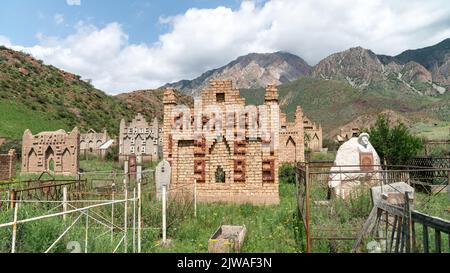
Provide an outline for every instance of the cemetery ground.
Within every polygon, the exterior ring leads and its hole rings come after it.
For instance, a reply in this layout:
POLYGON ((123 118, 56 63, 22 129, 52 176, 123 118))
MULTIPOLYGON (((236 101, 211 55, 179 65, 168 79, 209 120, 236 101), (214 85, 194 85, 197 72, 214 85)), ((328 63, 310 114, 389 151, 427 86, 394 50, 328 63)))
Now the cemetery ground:
MULTIPOLYGON (((241 252, 262 252, 266 253, 299 252, 300 245, 296 212, 295 185, 282 181, 280 185, 280 197, 281 201, 279 206, 255 206, 248 204, 241 205, 225 204, 197 204, 197 215, 195 219, 192 200, 182 204, 169 204, 167 237, 171 240, 171 244, 165 247, 161 246, 161 202, 156 201, 149 188, 143 187, 143 194, 142 219, 143 223, 142 236, 142 253, 168 253, 172 252, 191 253, 208 253, 208 240, 221 224, 238 225, 245 225, 248 230, 243 247, 241 252)), ((70 218, 66 223, 59 217, 24 224, 18 226, 17 237, 17 252, 44 252, 67 227, 74 219, 70 218)), ((104 229, 89 228, 89 252, 111 252, 121 239, 120 234, 114 235, 113 241, 104 229)), ((74 241, 84 246, 85 234, 85 228, 83 222, 78 222, 51 251, 68 253, 67 244, 74 241)), ((86 171, 121 171, 119 163, 91 159, 80 161, 80 168, 86 171)), ((21 204, 18 219, 23 219, 47 214, 54 206, 44 206, 33 204, 21 204)), ((0 228, 0 252, 11 252, 11 228, 0 228)), ((0 211, 0 223, 10 222, 13 218, 13 210, 0 211)), ((129 235, 128 252, 132 252, 132 246, 131 242, 132 234, 130 230, 129 235)), ((30 175, 20 177, 21 181, 37 177, 30 175)), ((153 168, 156 164, 147 163, 143 168, 153 168)), ((121 210, 116 210, 117 217, 120 218, 121 210)), ((103 212, 104 216, 110 214, 109 210, 103 212)), ((57 180, 68 177, 57 176, 57 180)), ((122 246, 118 252, 123 252, 122 246)))
MULTIPOLYGON (((297 204, 295 194, 295 185, 292 178, 287 177, 285 171, 280 180, 280 206, 254 206, 249 204, 239 205, 218 203, 197 205, 197 217, 194 217, 194 210, 192 200, 177 204, 169 204, 167 237, 172 241, 168 246, 161 246, 161 203, 154 198, 151 187, 143 187, 142 228, 142 253, 206 253, 208 249, 208 240, 220 225, 246 225, 247 233, 241 252, 286 253, 291 252, 298 253, 304 251, 304 230, 297 214, 297 204)), ((328 227, 336 230, 336 236, 355 236, 348 231, 360 227, 367 217, 372 207, 368 193, 349 201, 333 200, 329 207, 322 207, 312 212, 314 221, 324 228, 328 227)), ((69 221, 62 221, 62 217, 56 217, 19 225, 16 238, 17 252, 44 252, 76 217, 69 216, 69 221)), ((415 206, 422 212, 446 219, 450 219, 450 201, 446 192, 431 197, 419 191, 416 195, 415 206)), ((95 225, 89 228, 89 237, 88 252, 112 252, 121 239, 121 233, 112 234, 103 228, 95 225)), ((84 248, 85 226, 82 218, 50 252, 59 252, 66 253, 71 251, 68 247, 69 242, 79 242, 84 248)), ((350 252, 354 239, 345 241, 326 241, 315 243, 313 252, 350 252)), ((92 159, 80 161, 80 168, 86 171, 120 171, 120 165, 114 162, 92 159)), ((52 205, 21 204, 18 219, 23 219, 48 214, 50 210, 59 210, 52 205)), ((10 252, 12 228, 0 228, 0 252, 10 252)), ((10 222, 13 218, 13 210, 1 210, 0 215, 0 223, 10 222)), ((133 252, 132 235, 131 230, 128 234, 128 243, 127 252, 133 252)), ((311 194, 318 200, 324 199, 324 191, 316 191, 311 194)), ((123 216, 123 210, 115 210, 119 219, 123 216)), ((153 168, 156 164, 147 163, 145 168, 153 168)), ((104 208, 104 215, 110 215, 110 209, 104 208)), ((443 237, 444 245, 448 244, 448 237, 443 237)), ((27 176, 19 178, 23 180, 33 178, 27 176)), ((123 252, 125 248, 121 247, 116 252, 123 252)))

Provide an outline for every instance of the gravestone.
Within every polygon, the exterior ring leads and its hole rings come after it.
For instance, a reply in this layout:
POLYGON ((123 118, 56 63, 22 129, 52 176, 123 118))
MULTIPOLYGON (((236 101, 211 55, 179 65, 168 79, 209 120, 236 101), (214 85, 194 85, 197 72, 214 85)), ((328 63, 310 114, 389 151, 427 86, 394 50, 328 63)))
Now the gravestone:
POLYGON ((409 197, 414 200, 414 188, 404 182, 396 182, 398 183, 393 183, 385 185, 373 187, 371 189, 371 193, 372 201, 374 205, 378 204, 382 199, 389 204, 398 205, 405 203, 405 192, 410 192, 411 193, 409 197))
POLYGON ((156 193, 157 199, 161 201, 162 187, 164 186, 169 187, 171 180, 171 167, 169 162, 165 160, 162 160, 157 166, 155 172, 156 193))
POLYGON ((379 171, 381 170, 381 164, 380 159, 376 151, 369 141, 370 136, 366 133, 362 133, 359 137, 354 137, 342 144, 338 150, 334 164, 330 171, 331 173, 328 181, 329 187, 335 195, 343 199, 345 199, 357 192, 356 190, 362 186, 375 186, 380 183, 381 179, 379 171))

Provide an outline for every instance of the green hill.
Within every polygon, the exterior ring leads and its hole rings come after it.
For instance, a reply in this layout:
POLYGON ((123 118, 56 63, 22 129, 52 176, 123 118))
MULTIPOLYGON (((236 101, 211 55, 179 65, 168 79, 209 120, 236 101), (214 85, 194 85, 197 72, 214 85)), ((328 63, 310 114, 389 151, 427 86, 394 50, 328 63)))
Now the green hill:
MULTIPOLYGON (((347 83, 341 81, 329 80, 325 80, 309 77, 304 77, 296 81, 279 87, 279 94, 280 104, 282 111, 288 114, 288 118, 292 119, 297 105, 300 105, 307 116, 313 120, 321 123, 326 134, 337 128, 354 120, 358 117, 364 114, 371 114, 375 116, 384 110, 389 109, 406 116, 414 122, 426 121, 432 119, 448 120, 450 117, 444 114, 450 110, 449 103, 448 94, 437 96, 426 96, 415 94, 408 94, 396 92, 394 85, 372 86, 366 90, 355 89, 347 83)), ((243 89, 240 94, 246 98, 247 104, 259 104, 263 103, 264 97, 264 89, 243 89)))
MULTIPOLYGON (((111 136, 118 135, 119 126, 121 118, 132 119, 139 110, 150 122, 155 116, 161 121, 163 116, 162 106, 163 90, 145 91, 145 100, 140 96, 135 96, 143 92, 135 92, 120 96, 109 96, 102 91, 94 88, 90 83, 81 80, 80 76, 65 72, 50 65, 46 65, 27 54, 19 52, 0 46, 0 137, 5 137, 11 140, 20 140, 24 131, 29 128, 35 134, 36 132, 61 129, 70 130, 77 125, 81 131, 86 131, 91 128, 98 130, 107 129, 111 136)), ((184 103, 193 100, 188 97, 180 94, 178 99, 184 103)))
POLYGON ((11 50, 5 47, 0 47, 0 131, 0 136, 19 140, 24 130, 28 128, 34 133, 43 130, 63 129, 70 130, 77 125, 82 131, 91 128, 99 130, 106 128, 114 134, 118 130, 119 122, 122 117, 131 117, 133 113, 123 102, 102 92, 83 80, 78 76, 58 69, 52 66, 46 65, 26 54, 11 50))

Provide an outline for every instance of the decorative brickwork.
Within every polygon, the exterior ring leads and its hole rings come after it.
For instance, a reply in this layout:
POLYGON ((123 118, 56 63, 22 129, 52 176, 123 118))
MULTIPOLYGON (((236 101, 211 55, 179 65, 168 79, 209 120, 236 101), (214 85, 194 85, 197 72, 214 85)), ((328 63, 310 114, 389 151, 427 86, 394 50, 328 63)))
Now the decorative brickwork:
POLYGON ((304 132, 309 136, 309 140, 304 142, 306 142, 306 146, 312 151, 321 151, 323 148, 323 133, 321 125, 317 123, 311 121, 308 117, 304 116, 303 115, 304 128, 304 132))
POLYGON ((184 188, 192 189, 196 179, 197 183, 197 197, 200 202, 223 202, 265 204, 279 204, 278 179, 278 135, 279 121, 278 92, 275 86, 267 86, 264 109, 269 109, 268 113, 262 113, 262 108, 245 108, 245 100, 240 97, 238 89, 234 88, 231 81, 216 81, 210 81, 209 86, 202 91, 201 99, 196 99, 194 108, 176 106, 173 89, 166 89, 164 95, 164 149, 164 158, 172 165, 172 180, 170 187, 174 190, 184 188), (245 109, 244 114, 238 114, 245 109), (269 162, 268 166, 262 162, 269 162))
POLYGON ((38 173, 46 171, 51 171, 57 174, 71 175, 75 176, 78 172, 79 162, 79 143, 80 135, 78 129, 74 128, 69 134, 62 130, 51 132, 42 132, 34 136, 29 129, 24 132, 22 144, 22 173, 38 173))
POLYGON ((91 129, 86 133, 84 134, 80 134, 80 154, 81 156, 85 156, 88 154, 93 154, 98 156, 103 157, 107 154, 105 149, 101 149, 107 142, 111 140, 106 130, 105 130, 101 133, 97 133, 95 130, 91 129))
POLYGON ((287 163, 302 162, 305 160, 304 149, 304 122, 302 109, 297 105, 295 116, 295 121, 291 123, 286 121, 286 115, 283 113, 280 114, 280 123, 279 152, 279 163, 287 163))
POLYGON ((128 125, 123 118, 120 124, 119 147, 119 161, 123 162, 127 156, 134 155, 141 155, 144 162, 145 161, 158 161, 160 158, 160 154, 161 136, 160 138, 161 129, 158 125, 158 120, 155 118, 151 126, 147 122, 143 116, 139 113, 128 125))

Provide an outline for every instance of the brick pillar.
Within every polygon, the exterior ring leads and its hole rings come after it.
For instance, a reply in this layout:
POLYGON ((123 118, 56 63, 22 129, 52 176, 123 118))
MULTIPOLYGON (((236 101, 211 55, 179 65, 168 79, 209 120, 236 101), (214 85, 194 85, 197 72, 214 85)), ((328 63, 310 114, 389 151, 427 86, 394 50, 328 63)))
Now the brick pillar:
POLYGON ((163 155, 164 159, 170 162, 169 153, 169 147, 171 143, 169 143, 169 139, 171 135, 172 131, 172 125, 173 121, 172 112, 173 108, 176 104, 175 94, 174 93, 174 89, 168 88, 167 88, 164 93, 163 104, 164 102, 164 110, 163 133, 163 155))
POLYGON ((9 179, 10 179, 16 175, 16 154, 14 149, 10 149, 8 153, 9 159, 9 179))

